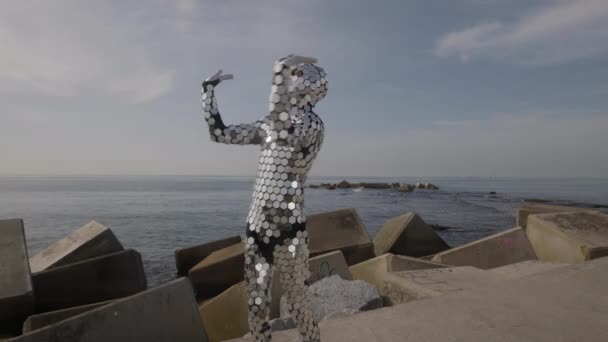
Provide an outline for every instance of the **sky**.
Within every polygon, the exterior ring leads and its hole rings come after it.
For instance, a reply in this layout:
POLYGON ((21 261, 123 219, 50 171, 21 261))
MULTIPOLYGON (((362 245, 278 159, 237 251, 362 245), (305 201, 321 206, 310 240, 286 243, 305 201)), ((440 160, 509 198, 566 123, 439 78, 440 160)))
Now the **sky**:
POLYGON ((329 94, 316 108, 326 127, 324 144, 311 172, 317 176, 364 176, 583 177, 606 177, 608 173, 608 0, 387 0, 383 1, 333 0, 288 1, 284 0, 234 1, 159 0, 139 1, 45 1, 16 0, 0 2, 0 174, 23 175, 35 174, 256 175, 259 147, 211 143, 200 108, 200 81, 220 69, 236 78, 220 85, 216 92, 221 113, 226 123, 252 122, 266 115, 273 61, 290 53, 316 57, 329 76, 329 94))

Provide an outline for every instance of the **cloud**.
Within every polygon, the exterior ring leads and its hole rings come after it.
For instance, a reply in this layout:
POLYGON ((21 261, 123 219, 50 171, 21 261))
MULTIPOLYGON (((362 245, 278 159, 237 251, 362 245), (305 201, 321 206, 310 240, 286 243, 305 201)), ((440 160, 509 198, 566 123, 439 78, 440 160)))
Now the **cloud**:
POLYGON ((0 91, 14 91, 28 93, 38 93, 60 96, 81 95, 84 89, 96 91, 109 91, 131 102, 140 102, 152 100, 171 89, 173 76, 172 71, 162 67, 155 59, 155 47, 149 43, 154 42, 155 32, 150 32, 145 20, 145 13, 137 10, 71 1, 21 1, 17 2, 1 2, 0 7, 0 91))
POLYGON ((508 23, 493 20, 483 22, 468 28, 446 34, 437 41, 435 48, 435 55, 444 57, 455 56, 464 61, 475 59, 487 59, 527 64, 544 65, 556 64, 607 55, 608 51, 608 0, 576 0, 574 1, 558 1, 527 14, 515 21, 508 23))

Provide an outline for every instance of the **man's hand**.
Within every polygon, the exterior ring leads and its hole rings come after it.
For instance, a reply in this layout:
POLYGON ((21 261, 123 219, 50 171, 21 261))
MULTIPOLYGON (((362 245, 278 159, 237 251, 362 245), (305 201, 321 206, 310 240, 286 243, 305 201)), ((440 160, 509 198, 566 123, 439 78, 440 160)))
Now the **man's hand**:
POLYGON ((232 74, 222 74, 222 70, 221 69, 213 75, 209 77, 203 81, 202 85, 205 90, 207 85, 217 86, 219 83, 225 80, 229 80, 234 78, 232 74))

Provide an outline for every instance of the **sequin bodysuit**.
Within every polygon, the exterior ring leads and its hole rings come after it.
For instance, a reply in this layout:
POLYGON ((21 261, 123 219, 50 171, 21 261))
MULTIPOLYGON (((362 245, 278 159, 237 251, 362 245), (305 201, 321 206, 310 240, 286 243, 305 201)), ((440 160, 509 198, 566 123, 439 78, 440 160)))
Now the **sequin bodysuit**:
POLYGON ((272 269, 277 269, 292 317, 305 341, 320 341, 319 329, 310 309, 307 291, 308 265, 308 236, 304 211, 304 182, 323 141, 324 127, 322 120, 313 111, 313 107, 327 93, 327 80, 324 70, 313 64, 302 64, 295 66, 285 66, 280 60, 275 63, 272 89, 270 94, 269 115, 251 124, 225 125, 218 111, 214 90, 220 81, 203 82, 202 105, 212 141, 230 144, 256 144, 262 146, 258 172, 246 225, 245 279, 249 295, 249 328, 256 341, 269 341, 271 336, 268 321, 272 269))

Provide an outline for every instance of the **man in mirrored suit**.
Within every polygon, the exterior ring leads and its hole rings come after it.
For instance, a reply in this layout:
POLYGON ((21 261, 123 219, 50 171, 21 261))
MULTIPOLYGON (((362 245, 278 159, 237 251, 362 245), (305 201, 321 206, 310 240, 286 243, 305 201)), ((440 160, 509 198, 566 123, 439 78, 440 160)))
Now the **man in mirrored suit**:
POLYGON ((219 113, 214 89, 224 80, 233 79, 232 75, 224 75, 221 70, 202 83, 202 102, 204 117, 208 124, 211 141, 229 144, 255 144, 261 146, 258 172, 246 225, 245 280, 247 284, 249 312, 249 327, 255 341, 270 341, 271 333, 268 318, 270 302, 270 286, 273 269, 277 269, 290 312, 304 341, 320 341, 320 331, 311 310, 308 297, 307 280, 309 276, 308 267, 308 236, 304 211, 304 182, 323 141, 324 123, 313 111, 314 107, 327 93, 327 79, 324 70, 315 64, 315 58, 290 55, 275 62, 269 105, 269 115, 251 124, 226 125, 219 113))

